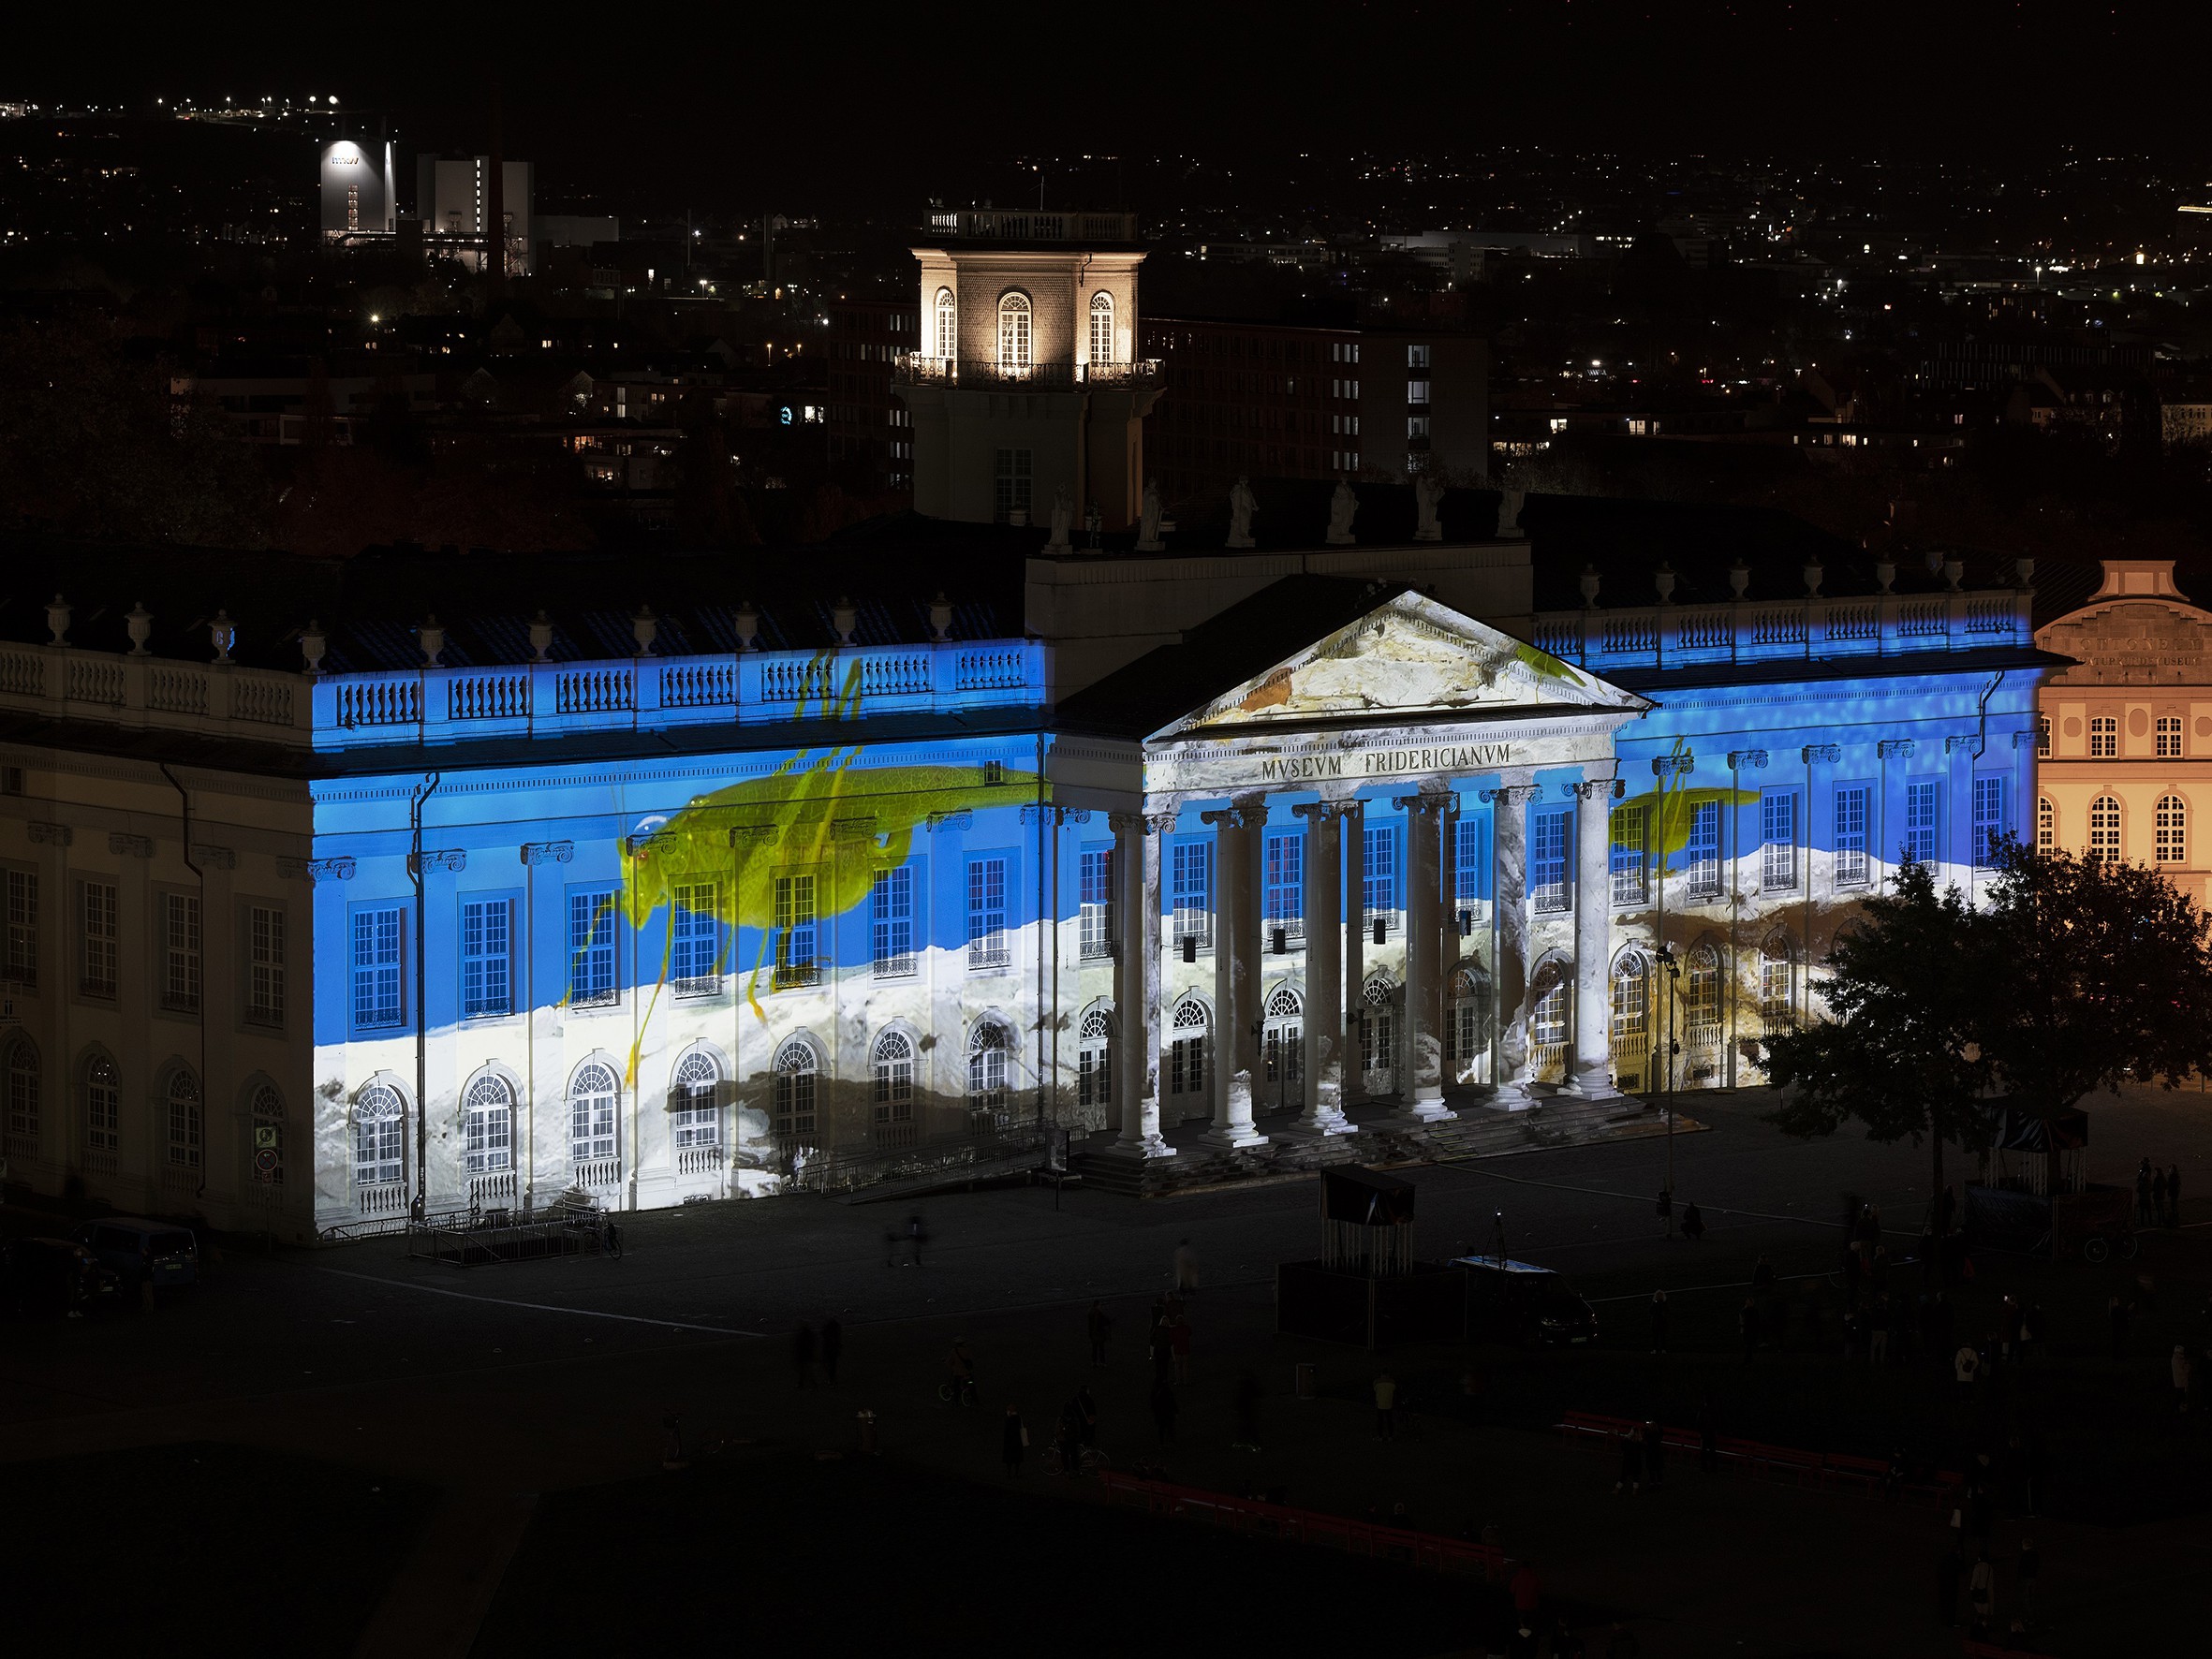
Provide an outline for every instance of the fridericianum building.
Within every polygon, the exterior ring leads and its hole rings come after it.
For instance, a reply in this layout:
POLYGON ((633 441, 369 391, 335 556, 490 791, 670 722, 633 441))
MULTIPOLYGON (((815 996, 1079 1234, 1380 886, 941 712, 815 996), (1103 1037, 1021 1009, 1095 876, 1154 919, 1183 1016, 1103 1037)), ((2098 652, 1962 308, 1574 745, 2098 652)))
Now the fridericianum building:
POLYGON ((1155 1173, 1202 1157, 1573 1099, 1756 1083, 1763 1035, 1823 1012, 1806 966, 1905 858, 1971 891, 1997 840, 2034 817, 2037 687, 2054 661, 2033 646, 2027 572, 1942 563, 1655 566, 1631 545, 1589 569, 1558 568, 1486 493, 1433 493, 1420 540, 1403 490, 1370 486, 1344 511, 1263 496, 1272 544, 1040 549, 1045 531, 933 525, 926 547, 812 551, 764 587, 716 561, 593 565, 560 579, 543 560, 358 561, 313 626, 282 628, 273 581, 233 614, 156 592, 157 615, 91 557, 53 555, 79 593, 0 618, 0 861, 7 878, 5 1152, 9 1181, 294 1239, 393 1224, 411 1211, 541 1205, 575 1190, 625 1208, 764 1194, 831 1169, 893 1177, 957 1143, 1060 1124, 1098 1168, 1155 1173))

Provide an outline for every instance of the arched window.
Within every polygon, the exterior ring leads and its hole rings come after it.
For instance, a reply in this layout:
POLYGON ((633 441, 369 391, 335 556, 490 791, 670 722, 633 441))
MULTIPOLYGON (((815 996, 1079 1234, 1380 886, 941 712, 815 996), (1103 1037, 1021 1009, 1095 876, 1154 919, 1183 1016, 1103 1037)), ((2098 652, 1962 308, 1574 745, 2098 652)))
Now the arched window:
POLYGON ((2089 815, 2089 857, 2117 861, 2121 856, 2122 817, 2120 805, 2116 799, 2109 795, 2101 795, 2092 803, 2089 815))
POLYGON ((1560 1082, 1566 1079, 1571 1038, 1571 986, 1564 975, 1555 975, 1536 998, 1531 1012, 1529 1029, 1531 1079, 1542 1082, 1560 1082))
POLYGON ((512 1162, 513 1090, 506 1079, 495 1073, 486 1072, 470 1081, 464 1097, 466 1172, 473 1175, 508 1170, 512 1162))
POLYGON ((1112 295, 1103 290, 1093 294, 1089 302, 1089 325, 1088 361, 1095 366, 1115 362, 1114 341, 1114 303, 1112 295))
POLYGON ((1488 1017, 1491 991, 1487 974, 1478 965, 1460 968, 1453 977, 1448 1032, 1451 1064, 1459 1074, 1488 1056, 1488 1017))
POLYGON ((971 1035, 968 1050, 968 1093, 971 1110, 1003 1115, 1008 1104, 1009 1054, 1011 1045, 1010 1035, 1004 1025, 993 1020, 979 1020, 971 1035))
POLYGON ((958 354, 956 301, 950 287, 940 287, 936 297, 935 313, 934 356, 946 360, 955 360, 958 354))
POLYGON ((720 1121, 717 1097, 722 1070, 713 1054, 695 1049, 682 1057, 671 1079, 671 1108, 673 1145, 678 1149, 718 1146, 720 1121))
POLYGON ((887 1031, 878 1038, 874 1050, 875 1083, 874 1116, 877 1125, 907 1123, 912 1119, 915 1075, 915 1049, 911 1040, 904 1032, 887 1031))
POLYGON ((1761 1018, 1769 1031, 1787 1029, 1794 1023, 1794 951, 1788 937, 1778 932, 1768 936, 1762 948, 1761 959, 1761 1018))
POLYGON ((1169 1092, 1172 1095, 1203 1098, 1206 1089, 1206 1050, 1209 1019, 1205 1005, 1187 993, 1175 1004, 1171 1023, 1171 1048, 1169 1057, 1169 1092))
POLYGON ((796 1036, 787 1039, 776 1053, 774 1062, 774 1136, 779 1145, 793 1147, 810 1143, 816 1133, 818 1061, 812 1044, 796 1036))
POLYGON ((397 1091, 385 1084, 373 1084, 361 1092, 356 1102, 355 1184, 368 1186, 397 1183, 403 1180, 404 1118, 403 1102, 397 1091))
POLYGON ((2185 865, 2188 861, 2187 838, 2187 808, 2182 799, 2175 795, 2165 795, 2156 804, 2154 861, 2160 865, 2185 865))
POLYGON ((2055 804, 2049 798, 2039 798, 2037 811, 2036 843, 2038 851, 2047 853, 2055 851, 2057 846, 2057 814, 2055 804))
POLYGON ((1085 1013, 1079 1028, 1078 1072, 1078 1106, 1086 1107, 1106 1107, 1112 1100, 1112 1061, 1113 1030, 1112 1019, 1105 1009, 1094 1007, 1085 1013))
POLYGON ((10 1154, 29 1159, 37 1156, 40 1111, 41 1072, 38 1052, 28 1037, 18 1036, 8 1047, 6 1057, 7 1114, 6 1138, 10 1154))
POLYGON ((569 1091, 571 1159, 576 1162, 609 1159, 617 1156, 616 1124, 620 1088, 613 1069, 605 1063, 594 1061, 582 1065, 573 1076, 569 1091))
POLYGON ((1392 1000, 1397 988, 1388 975, 1379 973, 1369 976, 1363 984, 1361 997, 1364 1005, 1359 1025, 1362 1068, 1372 1089, 1386 1091, 1392 1086, 1395 1068, 1394 1022, 1392 1000))
POLYGON ((1683 1021, 1688 1041, 1706 1046, 1718 1040, 1720 1025, 1719 964, 1717 949, 1707 943, 1694 947, 1686 958, 1683 997, 1683 1021))
POLYGON ((261 1185, 281 1186, 284 1180, 285 1115, 281 1094, 273 1084, 263 1083, 256 1089, 250 1106, 253 1136, 252 1153, 254 1177, 261 1185), (264 1164, 264 1152, 274 1155, 264 1164))
POLYGON ((1645 958, 1637 950, 1624 951, 1614 965, 1611 985, 1611 1035, 1617 1056, 1632 1054, 1640 1060, 1649 1039, 1649 970, 1645 958))
POLYGON ((171 1074, 166 1093, 169 1131, 169 1162, 175 1167, 197 1168, 202 1164, 203 1115, 199 1079, 189 1071, 180 1066, 171 1074))
POLYGON ((1290 1090, 1303 1079, 1303 1001, 1297 991, 1288 984, 1277 987, 1270 995, 1265 1006, 1264 1057, 1266 1082, 1276 1088, 1278 1103, 1287 1101, 1290 1090))
POLYGON ((2049 758, 2052 753, 2052 733, 2050 717, 2046 714, 2038 714, 2036 724, 2036 753, 2039 758, 2049 758))
POLYGON ((1032 307, 1028 296, 1017 290, 1011 290, 1002 296, 998 305, 998 366, 1002 371, 1012 372, 1027 371, 1033 364, 1032 307))
POLYGON ((116 1066, 107 1056, 96 1054, 86 1063, 84 1074, 84 1104, 87 1151, 111 1169, 120 1148, 119 1126, 120 1079, 116 1066))

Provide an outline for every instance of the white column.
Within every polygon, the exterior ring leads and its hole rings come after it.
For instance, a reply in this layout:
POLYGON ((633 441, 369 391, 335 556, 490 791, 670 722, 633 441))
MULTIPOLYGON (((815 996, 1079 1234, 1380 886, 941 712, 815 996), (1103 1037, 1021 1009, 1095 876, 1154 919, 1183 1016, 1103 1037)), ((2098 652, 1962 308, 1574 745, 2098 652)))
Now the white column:
POLYGON ((1443 1106, 1443 963, 1444 958, 1441 834, 1450 795, 1426 793, 1399 800, 1407 815, 1407 910, 1405 1017, 1407 1029, 1400 1050, 1409 1085, 1407 1107, 1397 1115, 1428 1123, 1457 1116, 1443 1106))
POLYGON ((1293 808, 1307 823, 1305 874, 1306 971, 1304 1016, 1305 1112, 1292 1130, 1300 1134, 1327 1135, 1354 1132, 1343 1111, 1344 1018, 1341 968, 1343 874, 1341 835, 1346 802, 1323 801, 1293 808))
POLYGON ((1115 814, 1111 820, 1114 831, 1117 945, 1117 1031, 1113 1090, 1121 1125, 1115 1153, 1144 1159, 1174 1155, 1159 1132, 1158 1072, 1161 831, 1171 820, 1140 814, 1115 814))
POLYGON ((1571 785, 1578 799, 1574 932, 1575 943, 1574 1092, 1586 1099, 1616 1098, 1610 1045, 1610 971, 1611 950, 1610 838, 1611 803, 1620 785, 1611 775, 1585 780, 1571 785))
POLYGON ((1215 1119, 1205 1139, 1210 1145, 1233 1149, 1265 1145, 1269 1138, 1256 1131, 1253 1120, 1253 1078, 1257 1067, 1258 985, 1255 846, 1266 813, 1262 801, 1250 797, 1223 811, 1202 813, 1202 820, 1215 827, 1217 836, 1215 927, 1216 1015, 1214 1079, 1215 1119))
POLYGON ((1528 1044, 1526 872, 1526 804, 1538 791, 1523 772, 1518 780, 1481 793, 1494 806, 1493 854, 1494 976, 1497 1030, 1493 1108, 1511 1110, 1525 1109, 1534 1102, 1527 1090, 1528 1044))
POLYGON ((1343 1056, 1340 1102, 1347 1106, 1365 1098, 1361 1027, 1369 1013, 1364 998, 1364 962, 1368 919, 1364 905, 1364 810, 1359 800, 1344 801, 1338 844, 1345 874, 1339 889, 1343 902, 1341 1023, 1343 1056))

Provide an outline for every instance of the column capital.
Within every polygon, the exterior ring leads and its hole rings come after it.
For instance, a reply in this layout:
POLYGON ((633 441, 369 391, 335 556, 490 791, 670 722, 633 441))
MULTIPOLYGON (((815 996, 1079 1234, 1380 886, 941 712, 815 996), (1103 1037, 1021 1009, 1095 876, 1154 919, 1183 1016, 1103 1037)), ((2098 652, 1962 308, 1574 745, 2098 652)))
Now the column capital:
POLYGON ((1423 813, 1440 812, 1453 805, 1455 799, 1451 791, 1424 789, 1415 794, 1392 798, 1392 804, 1403 811, 1423 813))
POLYGON ((1892 758, 1910 758, 1914 753, 1916 744, 1913 739, 1880 740, 1877 746, 1878 757, 1884 760, 1892 758))
POLYGON ((1729 752, 1729 764, 1732 771, 1765 769, 1769 763, 1770 756, 1766 749, 1747 749, 1729 752))
POLYGON ((1213 827, 1242 830, 1253 828, 1265 821, 1265 806, 1247 800, 1238 800, 1226 808, 1202 810, 1199 815, 1202 823, 1213 827))
POLYGON ((1625 784, 1616 777, 1581 780, 1564 785, 1564 789, 1585 802, 1597 800, 1620 799, 1625 793, 1625 784))
POLYGON ((1539 786, 1533 784, 1513 784, 1481 789, 1476 793, 1482 801, 1508 807, 1518 806, 1535 798, 1540 792, 1539 786))
POLYGON ((1664 777, 1693 773, 1695 769, 1695 755, 1689 751, 1677 755, 1672 755, 1653 757, 1651 764, 1655 777, 1664 777))
POLYGON ((1349 815, 1358 806, 1357 800, 1349 799, 1324 800, 1307 803, 1294 804, 1291 810, 1295 815, 1315 820, 1329 818, 1342 818, 1349 815))
POLYGON ((1841 745, 1834 743, 1805 745, 1801 752, 1802 762, 1809 766, 1818 762, 1832 765, 1840 762, 1841 745))
POLYGON ((1149 835, 1161 833, 1172 828, 1178 815, 1172 813, 1136 813, 1116 812, 1108 814, 1110 827, 1117 834, 1126 833, 1149 835))

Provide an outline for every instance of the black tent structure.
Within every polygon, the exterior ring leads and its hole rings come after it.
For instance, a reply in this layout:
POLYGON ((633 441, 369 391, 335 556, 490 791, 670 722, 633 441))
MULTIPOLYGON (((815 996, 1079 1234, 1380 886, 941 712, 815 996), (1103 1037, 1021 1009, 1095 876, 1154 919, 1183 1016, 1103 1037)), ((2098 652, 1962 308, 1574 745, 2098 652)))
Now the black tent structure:
POLYGON ((1372 1352, 1402 1343, 1458 1339, 1465 1329, 1465 1274, 1455 1267, 1413 1258, 1413 1225, 1416 1189, 1410 1182, 1358 1166, 1323 1169, 1320 1182, 1321 1255, 1318 1258, 1277 1266, 1277 1332, 1362 1347, 1372 1352))

